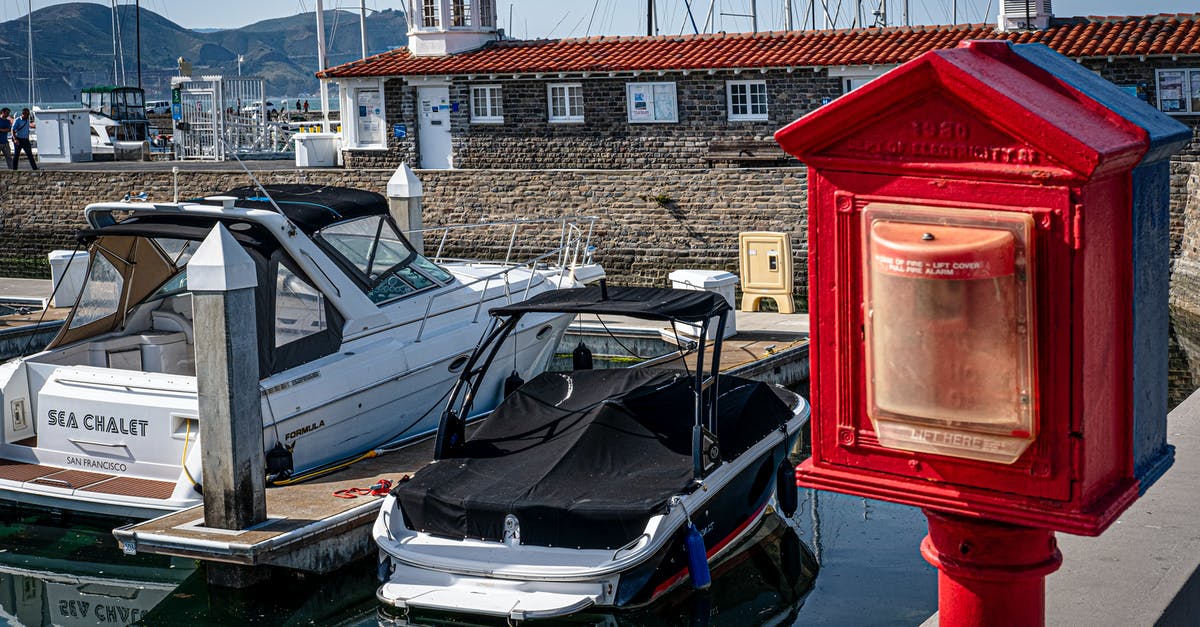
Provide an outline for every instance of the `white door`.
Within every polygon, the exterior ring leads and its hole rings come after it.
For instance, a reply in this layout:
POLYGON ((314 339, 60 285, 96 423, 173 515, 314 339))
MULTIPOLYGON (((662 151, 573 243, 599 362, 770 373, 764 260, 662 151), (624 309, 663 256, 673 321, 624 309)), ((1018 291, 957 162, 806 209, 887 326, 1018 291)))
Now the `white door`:
POLYGON ((422 87, 418 89, 418 143, 420 154, 420 167, 430 169, 449 169, 453 167, 452 154, 449 89, 446 85, 438 87, 422 87))

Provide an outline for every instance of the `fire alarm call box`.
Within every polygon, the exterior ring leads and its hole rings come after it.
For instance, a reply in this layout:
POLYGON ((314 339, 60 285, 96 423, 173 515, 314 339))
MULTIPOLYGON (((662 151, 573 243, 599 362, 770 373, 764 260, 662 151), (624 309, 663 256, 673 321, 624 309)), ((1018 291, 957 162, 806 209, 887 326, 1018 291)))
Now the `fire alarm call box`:
POLYGON ((778 143, 808 166, 809 310, 812 317, 812 456, 796 470, 799 484, 903 503, 952 514, 1090 535, 1098 534, 1167 468, 1174 457, 1165 437, 1165 372, 1157 374, 1166 360, 1167 194, 1134 192, 1167 185, 1169 156, 1191 139, 1189 130, 1043 46, 976 40, 952 50, 931 51, 776 132, 778 143))

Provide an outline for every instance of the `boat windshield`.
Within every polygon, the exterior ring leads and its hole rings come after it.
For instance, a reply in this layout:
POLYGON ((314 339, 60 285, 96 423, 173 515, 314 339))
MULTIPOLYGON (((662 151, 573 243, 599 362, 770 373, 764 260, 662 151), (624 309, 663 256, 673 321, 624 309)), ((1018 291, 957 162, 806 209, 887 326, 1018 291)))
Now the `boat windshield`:
POLYGON ((352 269, 370 300, 378 305, 452 281, 452 275, 415 252, 390 220, 378 215, 364 217, 331 225, 320 230, 317 235, 318 240, 324 243, 352 269))
POLYGON ((181 270, 169 280, 152 295, 146 300, 149 301, 181 293, 187 292, 187 274, 186 269, 181 270))
POLYGON ((111 262, 103 256, 97 256, 90 265, 87 278, 70 323, 70 329, 78 328, 116 314, 124 286, 124 279, 111 262))
POLYGON ((166 255, 169 259, 173 260, 177 272, 146 300, 149 301, 181 293, 187 292, 187 277, 186 266, 191 257, 202 242, 191 240, 168 238, 153 238, 153 240, 166 255))

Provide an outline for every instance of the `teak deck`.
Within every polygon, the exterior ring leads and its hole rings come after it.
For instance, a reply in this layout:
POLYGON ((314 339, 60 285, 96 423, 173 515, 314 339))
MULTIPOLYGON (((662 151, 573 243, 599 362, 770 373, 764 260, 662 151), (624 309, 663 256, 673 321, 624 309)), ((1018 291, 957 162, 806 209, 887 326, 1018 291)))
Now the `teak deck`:
MULTIPOLYGON (((204 527, 202 505, 151 520, 122 527, 113 531, 123 551, 165 554, 247 566, 273 565, 314 572, 327 572, 374 551, 369 534, 383 497, 365 496, 344 500, 333 495, 338 490, 369 487, 382 478, 395 482, 432 461, 432 436, 391 454, 365 460, 330 475, 293 485, 266 489, 267 521, 247 530, 212 529, 204 527)), ((808 339, 806 335, 765 331, 747 331, 725 340, 721 358, 721 371, 775 382, 783 366, 800 364, 799 372, 807 374, 808 339)), ((695 367, 695 356, 689 356, 688 368, 695 367)))
POLYGON ((169 482, 127 477, 119 477, 111 474, 65 469, 0 459, 0 479, 22 483, 26 482, 72 490, 162 499, 169 498, 176 484, 169 482))

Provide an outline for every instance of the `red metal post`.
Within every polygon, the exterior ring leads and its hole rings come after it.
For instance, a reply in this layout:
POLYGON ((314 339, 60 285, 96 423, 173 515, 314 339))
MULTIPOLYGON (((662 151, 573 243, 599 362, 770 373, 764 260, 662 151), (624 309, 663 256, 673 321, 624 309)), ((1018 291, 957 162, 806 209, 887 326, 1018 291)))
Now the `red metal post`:
POLYGON ((939 570, 939 624, 945 627, 1042 627, 1045 623, 1045 577, 1060 567, 1063 560, 1052 531, 975 519, 923 510, 929 522, 929 533, 921 544, 922 556, 939 570))

